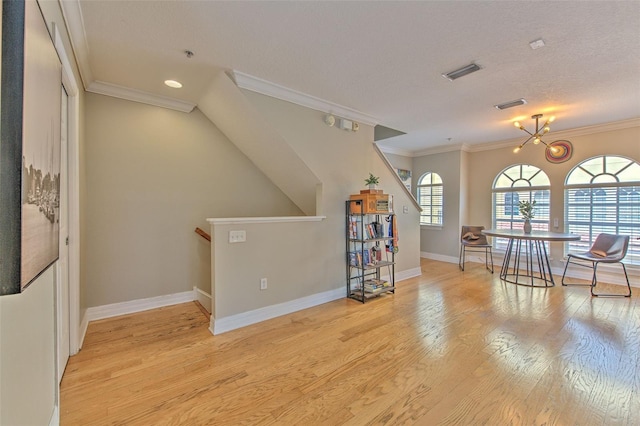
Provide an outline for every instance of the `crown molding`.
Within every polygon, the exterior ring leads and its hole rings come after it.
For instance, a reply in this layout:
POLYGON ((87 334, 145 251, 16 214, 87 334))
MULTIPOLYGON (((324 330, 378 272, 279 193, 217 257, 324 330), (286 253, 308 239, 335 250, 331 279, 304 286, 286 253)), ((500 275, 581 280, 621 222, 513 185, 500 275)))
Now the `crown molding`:
POLYGON ((413 152, 413 157, 425 156, 456 151, 465 151, 470 152, 470 147, 466 144, 455 144, 453 145, 445 145, 427 149, 413 152))
MULTIPOLYGON (((567 130, 555 131, 547 136, 548 140, 552 135, 553 140, 564 140, 581 136, 626 129, 636 127, 640 127, 640 117, 630 119, 588 126, 567 130)), ((412 157, 416 157, 454 151, 477 152, 506 148, 513 148, 517 145, 522 142, 523 138, 514 138, 510 139, 494 142, 471 145, 467 144, 440 146, 418 151, 407 151, 407 156, 412 157)), ((388 152, 395 153, 390 149, 382 148, 383 152, 388 152)))
POLYGON ((411 157, 415 156, 415 153, 411 151, 402 149, 384 146, 376 142, 374 142, 374 144, 382 153, 389 154, 399 155, 407 157, 411 157))
MULTIPOLYGON (((581 136, 626 129, 636 127, 640 127, 640 117, 630 119, 588 126, 572 129, 556 131, 550 132, 545 138, 549 140, 564 140, 581 136)), ((523 141, 522 137, 492 143, 468 146, 468 152, 477 152, 503 148, 507 147, 512 148, 523 141)))
POLYGON ((303 93, 285 87, 235 70, 234 69, 232 78, 238 87, 289 102, 318 111, 331 114, 367 125, 374 126, 378 124, 379 120, 374 117, 351 108, 340 105, 303 93))
POLYGON ((181 101, 173 98, 165 97, 134 89, 98 81, 93 81, 86 90, 89 92, 115 97, 121 99, 147 104, 188 113, 192 111, 196 105, 190 102, 181 101))
POLYGON ((59 1, 63 17, 67 27, 72 48, 83 85, 86 91, 93 80, 93 77, 89 62, 89 46, 87 40, 84 24, 83 16, 81 10, 79 1, 75 0, 66 0, 64 1, 59 1))
POLYGON ((76 0, 59 1, 61 8, 64 20, 68 29, 71 44, 78 68, 84 89, 89 92, 110 96, 122 99, 166 108, 188 113, 192 111, 195 106, 194 103, 186 102, 167 97, 160 96, 134 89, 94 80, 89 61, 89 47, 86 35, 83 17, 79 1, 76 0))

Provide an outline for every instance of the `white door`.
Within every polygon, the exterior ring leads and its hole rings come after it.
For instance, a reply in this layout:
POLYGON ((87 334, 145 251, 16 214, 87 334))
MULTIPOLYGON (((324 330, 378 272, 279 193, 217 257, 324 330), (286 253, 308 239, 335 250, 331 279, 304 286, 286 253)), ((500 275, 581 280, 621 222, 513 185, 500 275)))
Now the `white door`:
POLYGON ((57 345, 58 349, 57 360, 58 381, 60 384, 70 353, 70 342, 69 301, 69 262, 68 237, 69 233, 68 216, 68 95, 62 86, 61 123, 61 163, 59 213, 60 240, 59 247, 59 270, 57 284, 56 304, 57 320, 57 345))

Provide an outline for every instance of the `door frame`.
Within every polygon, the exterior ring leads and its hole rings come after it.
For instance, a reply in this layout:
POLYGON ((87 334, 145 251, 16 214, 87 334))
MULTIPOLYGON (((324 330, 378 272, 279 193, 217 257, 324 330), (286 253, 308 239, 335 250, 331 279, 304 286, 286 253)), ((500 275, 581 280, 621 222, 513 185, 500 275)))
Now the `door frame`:
POLYGON ((72 68, 57 26, 53 22, 54 45, 62 65, 62 84, 68 95, 68 124, 67 128, 68 152, 67 168, 68 184, 68 231, 69 243, 68 247, 69 289, 69 336, 70 342, 69 355, 76 355, 80 348, 80 216, 80 196, 79 175, 80 167, 79 144, 79 116, 80 110, 79 87, 72 68))

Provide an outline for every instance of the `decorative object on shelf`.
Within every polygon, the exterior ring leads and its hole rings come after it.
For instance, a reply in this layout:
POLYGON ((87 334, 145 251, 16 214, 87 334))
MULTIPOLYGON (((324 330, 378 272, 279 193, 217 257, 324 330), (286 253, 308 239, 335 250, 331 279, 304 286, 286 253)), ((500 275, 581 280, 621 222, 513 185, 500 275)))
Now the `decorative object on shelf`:
POLYGON ((374 176, 371 172, 366 180, 365 178, 365 185, 366 183, 369 187, 369 189, 373 190, 377 188, 377 186, 379 183, 379 177, 374 176))
POLYGON ((545 156, 547 161, 553 163, 562 163, 568 161, 572 157, 573 151, 573 147, 570 141, 566 140, 557 140, 547 145, 545 152, 545 156))
POLYGON ((555 120, 555 116, 552 116, 541 125, 539 125, 539 119, 543 117, 543 114, 536 114, 531 116, 532 119, 535 119, 535 131, 532 133, 527 130, 520 122, 516 121, 512 124, 516 127, 530 135, 530 137, 512 151, 517 154, 530 140, 533 140, 533 144, 538 144, 543 143, 547 148, 547 149, 555 153, 559 151, 559 148, 554 147, 552 144, 548 144, 542 140, 542 137, 550 131, 549 124, 555 120))
POLYGON ((534 211, 536 202, 535 200, 531 202, 527 201, 519 201, 519 211, 525 220, 523 229, 525 234, 530 234, 532 230, 531 221, 534 217, 534 211))
POLYGON ((352 212, 356 213, 361 211, 365 214, 388 214, 393 212, 393 197, 387 194, 383 194, 383 190, 373 189, 368 189, 364 190, 360 190, 360 194, 356 194, 349 196, 352 203, 352 212))

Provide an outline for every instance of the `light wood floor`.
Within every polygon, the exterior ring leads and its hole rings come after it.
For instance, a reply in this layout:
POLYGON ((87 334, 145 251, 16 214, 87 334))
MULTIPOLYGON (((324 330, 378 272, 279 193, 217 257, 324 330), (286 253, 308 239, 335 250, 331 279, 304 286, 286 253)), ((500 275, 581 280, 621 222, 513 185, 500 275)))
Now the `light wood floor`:
POLYGON ((464 274, 453 264, 422 260, 423 277, 399 282, 397 293, 364 304, 343 299, 214 337, 207 331, 208 321, 196 305, 191 303, 90 323, 82 351, 70 360, 62 382, 61 425, 139 425, 340 425, 395 424, 437 425, 640 425, 640 310, 637 293, 631 298, 591 298, 586 287, 527 288, 504 283, 477 264, 468 263, 464 274))

